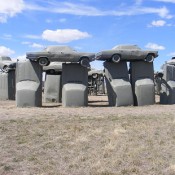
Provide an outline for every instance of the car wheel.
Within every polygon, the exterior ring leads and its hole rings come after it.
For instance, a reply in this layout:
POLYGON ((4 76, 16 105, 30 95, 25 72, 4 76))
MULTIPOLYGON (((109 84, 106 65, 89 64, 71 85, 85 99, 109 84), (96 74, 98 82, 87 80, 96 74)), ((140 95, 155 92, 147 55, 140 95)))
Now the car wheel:
POLYGON ((97 75, 99 74, 95 73, 91 75, 93 76, 92 77, 95 79, 99 76, 97 75))
POLYGON ((113 55, 111 59, 113 61, 111 62, 118 63, 119 63, 121 59, 121 56, 117 54, 113 55))
POLYGON ((150 54, 149 53, 145 59, 145 61, 150 63, 154 61, 154 55, 150 54))
POLYGON ((2 70, 3 72, 8 73, 9 71, 9 69, 7 65, 5 65, 2 70))
POLYGON ((39 62, 39 65, 44 66, 48 66, 50 64, 50 60, 49 62, 48 58, 44 57, 41 57, 38 62, 39 62))
POLYGON ((90 68, 88 67, 90 67, 89 59, 85 57, 80 60, 80 64, 84 67, 90 68))

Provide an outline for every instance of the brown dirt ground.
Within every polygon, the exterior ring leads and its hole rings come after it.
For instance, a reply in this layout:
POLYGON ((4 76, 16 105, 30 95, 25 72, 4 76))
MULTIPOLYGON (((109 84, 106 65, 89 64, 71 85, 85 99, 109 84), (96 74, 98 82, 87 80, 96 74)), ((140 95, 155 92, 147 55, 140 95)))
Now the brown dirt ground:
POLYGON ((119 174, 127 175, 134 174, 142 175, 155 174, 162 174, 175 175, 175 105, 163 105, 157 104, 149 106, 137 107, 130 106, 128 107, 108 107, 107 96, 90 96, 88 107, 65 108, 57 103, 44 103, 42 108, 16 108, 15 101, 0 101, 0 175, 64 175, 73 174, 71 175, 94 174, 110 175, 119 174))
POLYGON ((91 117, 95 117, 97 118, 114 115, 122 116, 126 116, 130 115, 130 116, 151 115, 157 115, 164 114, 168 115, 175 114, 175 105, 162 105, 158 104, 159 99, 160 98, 156 97, 157 104, 154 105, 137 107, 136 106, 118 107, 112 107, 108 106, 108 101, 107 96, 89 96, 89 100, 88 107, 62 107, 61 104, 57 103, 43 103, 43 106, 40 108, 31 107, 29 108, 17 108, 15 102, 13 101, 0 101, 0 109, 1 113, 0 116, 0 120, 6 119, 25 118, 29 118, 33 116, 40 116, 45 115, 65 117, 67 118, 70 116, 74 116, 91 117))

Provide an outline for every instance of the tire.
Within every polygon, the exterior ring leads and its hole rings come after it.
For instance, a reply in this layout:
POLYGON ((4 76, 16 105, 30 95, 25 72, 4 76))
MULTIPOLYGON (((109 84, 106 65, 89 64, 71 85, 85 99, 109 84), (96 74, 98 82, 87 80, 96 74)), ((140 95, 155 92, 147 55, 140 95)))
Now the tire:
POLYGON ((38 63, 39 61, 39 65, 43 66, 47 66, 51 63, 50 62, 47 57, 41 57, 40 59, 39 57, 38 63))
POLYGON ((152 63, 154 60, 154 55, 152 54, 148 54, 145 59, 146 62, 152 63))
POLYGON ((81 57, 80 64, 84 67, 85 67, 89 68, 90 66, 89 59, 86 57, 82 58, 81 57))
POLYGON ((111 61, 115 63, 119 63, 121 59, 121 56, 117 54, 114 54, 111 59, 111 61))
POLYGON ((9 71, 9 67, 6 65, 5 65, 2 70, 3 72, 8 73, 9 71))
POLYGON ((97 75, 99 74, 95 73, 91 75, 93 76, 92 77, 95 79, 99 76, 97 75))

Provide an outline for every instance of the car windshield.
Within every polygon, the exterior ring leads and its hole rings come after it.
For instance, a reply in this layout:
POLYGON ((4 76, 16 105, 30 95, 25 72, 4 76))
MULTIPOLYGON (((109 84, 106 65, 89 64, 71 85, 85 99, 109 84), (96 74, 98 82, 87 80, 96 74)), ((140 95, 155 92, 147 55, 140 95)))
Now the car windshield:
POLYGON ((1 56, 0 59, 0 61, 11 61, 11 58, 7 56, 1 56))
POLYGON ((140 48, 136 45, 118 45, 112 48, 113 49, 115 50, 116 49, 120 50, 118 49, 127 50, 140 50, 140 48))
POLYGON ((44 51, 51 52, 77 52, 77 51, 71 48, 72 47, 64 46, 49 46, 45 48, 44 51))

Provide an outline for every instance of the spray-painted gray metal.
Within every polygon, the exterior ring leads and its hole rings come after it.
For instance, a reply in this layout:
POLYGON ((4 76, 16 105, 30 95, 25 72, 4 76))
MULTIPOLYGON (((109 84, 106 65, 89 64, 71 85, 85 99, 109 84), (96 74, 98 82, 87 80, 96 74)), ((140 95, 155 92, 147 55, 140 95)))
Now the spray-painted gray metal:
POLYGON ((16 87, 15 80, 15 72, 14 70, 7 73, 3 72, 0 72, 0 100, 15 100, 15 85, 16 87))
POLYGON ((155 89, 155 93, 156 95, 160 95, 161 90, 161 86, 162 82, 163 74, 162 72, 156 72, 154 75, 155 89))
POLYGON ((48 47, 43 50, 44 51, 36 52, 29 52, 26 54, 26 58, 31 60, 34 61, 38 61, 38 62, 41 66, 45 66, 49 65, 50 62, 79 62, 82 66, 89 67, 91 67, 90 66, 89 62, 93 61, 95 58, 95 54, 93 53, 78 52, 71 48, 72 47, 66 46, 48 46, 48 47))
POLYGON ((104 71, 100 70, 95 70, 93 69, 89 71, 88 74, 88 94, 91 95, 105 94, 105 84, 104 71))
POLYGON ((73 106, 87 106, 88 102, 88 88, 87 90, 88 82, 88 72, 87 68, 80 65, 80 64, 75 63, 65 64, 64 62, 62 72, 62 104, 64 107, 73 106))
POLYGON ((47 66, 43 66, 43 72, 46 72, 46 74, 54 74, 57 73, 55 74, 60 73, 62 72, 62 62, 52 62, 47 66))
POLYGON ((42 70, 46 72, 46 79, 44 85, 44 102, 61 102, 62 87, 61 83, 62 69, 62 63, 60 62, 52 62, 48 65, 50 66, 44 66, 42 70))
POLYGON ((134 105, 142 106, 145 105, 151 105, 155 103, 155 96, 154 77, 154 72, 153 63, 150 63, 142 61, 138 61, 136 62, 132 62, 130 63, 131 77, 131 82, 133 90, 134 98, 134 105))
POLYGON ((175 66, 173 65, 172 65, 167 64, 163 65, 163 76, 161 84, 160 99, 160 103, 163 104, 175 104, 175 66))
POLYGON ((12 70, 15 70, 16 66, 16 61, 12 61, 10 57, 8 56, 0 56, 0 68, 2 71, 7 73, 8 72, 12 70))
POLYGON ((124 106, 133 105, 133 97, 131 85, 129 79, 128 71, 127 67, 127 63, 124 61, 121 62, 116 64, 111 62, 104 62, 105 73, 107 89, 109 104, 111 106, 124 106))
POLYGON ((172 57, 171 59, 166 62, 166 64, 173 65, 175 66, 175 57, 172 57))
POLYGON ((127 61, 140 60, 145 60, 147 62, 153 62, 154 58, 156 58, 158 55, 158 51, 146 50, 142 50, 136 45, 120 45, 116 46, 110 50, 103 51, 96 54, 95 58, 98 60, 102 60, 103 61, 105 60, 110 61, 116 63, 117 63, 123 60, 127 61))
POLYGON ((44 102, 59 102, 60 104, 61 100, 62 89, 61 82, 61 73, 60 75, 58 74, 52 75, 54 74, 46 74, 46 80, 44 84, 44 102))
POLYGON ((33 62, 29 60, 23 60, 25 61, 21 61, 17 62, 16 75, 16 103, 17 107, 38 107, 42 106, 42 68, 37 62, 33 62))

